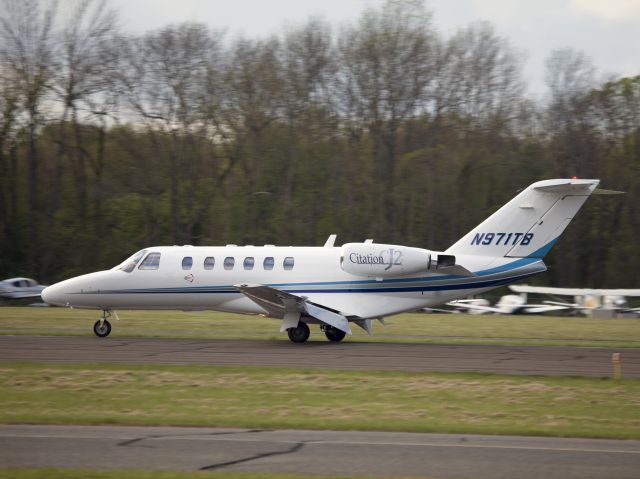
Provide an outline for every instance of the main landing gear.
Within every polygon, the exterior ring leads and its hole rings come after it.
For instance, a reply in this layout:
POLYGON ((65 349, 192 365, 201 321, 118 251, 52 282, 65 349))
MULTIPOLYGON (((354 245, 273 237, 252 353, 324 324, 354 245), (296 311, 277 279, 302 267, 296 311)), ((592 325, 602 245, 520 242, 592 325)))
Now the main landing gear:
POLYGON ((310 335, 310 330, 308 325, 304 322, 300 321, 297 327, 288 328, 287 333, 290 340, 295 343, 303 343, 307 341, 310 335))
MULTIPOLYGON (((300 321, 297 327, 288 328, 287 333, 290 340, 295 343, 303 343, 307 341, 310 335, 310 329, 306 322, 300 321)), ((326 325, 321 325, 320 327, 329 341, 334 342, 340 342, 346 337, 346 333, 332 326, 326 325)))
POLYGON ((105 310, 102 315, 100 319, 96 321, 93 327, 93 330, 96 335, 97 336, 102 338, 107 337, 110 333, 112 328, 110 323, 107 319, 108 316, 112 316, 110 312, 105 310))
POLYGON ((322 325, 321 328, 324 332, 328 340, 332 342, 340 342, 345 338, 346 334, 345 332, 336 328, 332 326, 328 326, 322 325))

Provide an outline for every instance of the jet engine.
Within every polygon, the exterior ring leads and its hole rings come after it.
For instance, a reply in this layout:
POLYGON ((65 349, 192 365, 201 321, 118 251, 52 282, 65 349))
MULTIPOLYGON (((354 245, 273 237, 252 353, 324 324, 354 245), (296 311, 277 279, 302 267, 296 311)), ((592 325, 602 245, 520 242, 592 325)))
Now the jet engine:
POLYGON ((437 256, 428 250, 403 246, 369 243, 349 243, 342 246, 341 268, 346 272, 354 275, 379 278, 409 275, 427 271, 431 269, 435 269, 437 256))

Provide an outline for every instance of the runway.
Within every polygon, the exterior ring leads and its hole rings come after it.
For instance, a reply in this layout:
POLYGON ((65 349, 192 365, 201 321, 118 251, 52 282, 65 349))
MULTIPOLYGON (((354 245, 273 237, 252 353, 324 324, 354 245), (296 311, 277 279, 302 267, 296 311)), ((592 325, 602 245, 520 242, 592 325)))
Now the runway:
MULTIPOLYGON (((613 372, 612 355, 616 350, 600 348, 529 346, 403 344, 398 343, 312 342, 300 345, 284 341, 271 340, 257 341, 129 338, 60 337, 0 336, 0 361, 47 361, 76 363, 83 362, 109 362, 139 364, 198 364, 236 366, 243 365, 300 368, 465 372, 479 372, 509 374, 611 377, 613 372)), ((640 349, 621 349, 623 377, 640 379, 640 349)))
POLYGON ((333 475, 404 476, 449 478, 560 478, 636 478, 640 467, 640 441, 601 440, 528 437, 339 431, 218 429, 209 428, 95 426, 0 425, 0 467, 177 470, 209 470, 333 475))

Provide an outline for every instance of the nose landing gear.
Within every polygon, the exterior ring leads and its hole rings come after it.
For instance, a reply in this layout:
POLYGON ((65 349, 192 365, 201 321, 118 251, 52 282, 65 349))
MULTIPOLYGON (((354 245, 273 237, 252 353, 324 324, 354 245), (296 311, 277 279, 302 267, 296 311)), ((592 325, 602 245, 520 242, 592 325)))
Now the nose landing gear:
POLYGON ((112 328, 110 323, 106 318, 111 316, 111 311, 104 310, 102 315, 100 319, 96 321, 93 327, 93 330, 96 335, 97 336, 102 338, 107 337, 110 333, 112 328))

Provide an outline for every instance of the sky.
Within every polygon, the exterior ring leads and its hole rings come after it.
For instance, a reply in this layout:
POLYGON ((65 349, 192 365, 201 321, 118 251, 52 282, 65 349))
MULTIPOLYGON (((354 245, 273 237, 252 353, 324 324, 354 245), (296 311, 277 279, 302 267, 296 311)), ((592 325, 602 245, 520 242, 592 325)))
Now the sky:
MULTIPOLYGON (((498 34, 508 40, 515 49, 522 54, 525 61, 524 73, 531 95, 542 95, 544 91, 545 59, 553 49, 569 47, 583 51, 592 60, 603 79, 613 75, 640 75, 640 0, 425 0, 433 15, 433 25, 447 36, 472 22, 487 21, 493 24, 498 34)), ((232 35, 240 33, 253 38, 280 32, 283 26, 303 23, 311 16, 320 16, 335 26, 356 20, 364 9, 381 5, 384 0, 112 0, 112 4, 119 10, 123 29, 134 32, 142 32, 172 23, 197 20, 217 29, 225 29, 232 35)))

